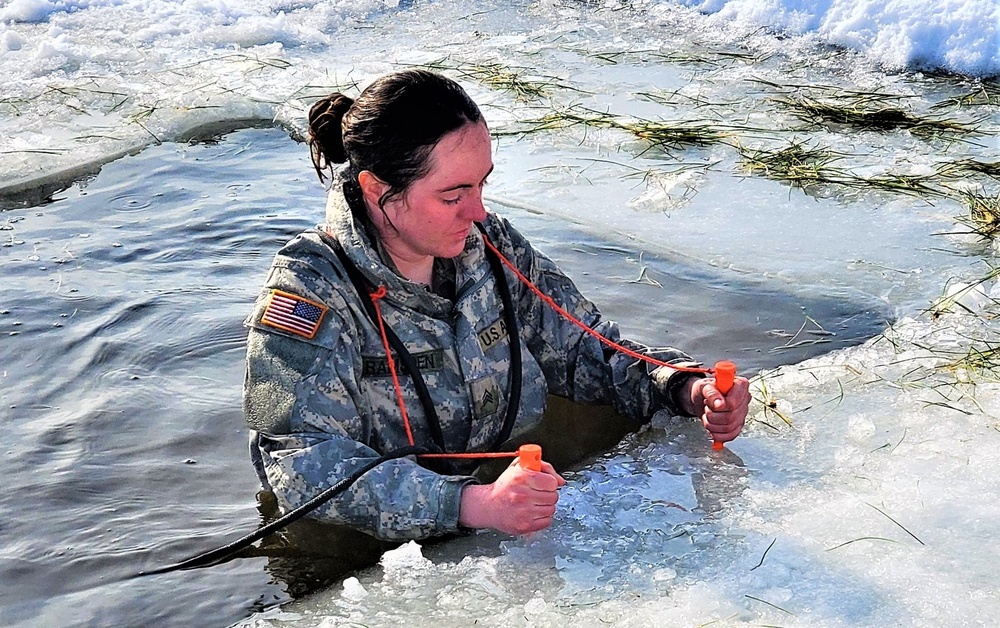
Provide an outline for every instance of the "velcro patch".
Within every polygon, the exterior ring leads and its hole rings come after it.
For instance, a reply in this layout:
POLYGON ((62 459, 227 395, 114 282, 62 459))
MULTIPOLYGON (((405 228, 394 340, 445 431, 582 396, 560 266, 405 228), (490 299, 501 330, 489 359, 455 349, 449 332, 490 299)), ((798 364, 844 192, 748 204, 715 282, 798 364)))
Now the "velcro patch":
POLYGON ((283 330, 308 339, 313 339, 328 308, 324 305, 280 290, 272 290, 265 308, 260 320, 261 324, 283 330))
POLYGON ((496 345, 502 339, 507 337, 507 331, 505 319, 501 317, 490 325, 477 333, 477 336, 481 347, 484 352, 496 345))
MULTIPOLYGON (((444 351, 439 349, 411 354, 415 364, 419 371, 432 371, 444 369, 444 351)), ((388 360, 384 357, 362 356, 363 364, 362 377, 382 377, 390 375, 388 360)), ((402 368, 398 357, 394 355, 394 361, 398 368, 402 368)))
POLYGON ((492 376, 487 376, 471 383, 471 390, 475 416, 481 419, 489 418, 497 412, 500 406, 502 399, 500 390, 492 376))

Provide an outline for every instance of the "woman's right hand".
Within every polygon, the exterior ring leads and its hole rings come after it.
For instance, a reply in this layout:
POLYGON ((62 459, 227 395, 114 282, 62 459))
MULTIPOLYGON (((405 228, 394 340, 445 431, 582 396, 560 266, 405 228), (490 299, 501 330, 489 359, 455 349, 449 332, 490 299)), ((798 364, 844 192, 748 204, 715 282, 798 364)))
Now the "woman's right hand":
POLYGON ((459 517, 460 525, 471 528, 488 528, 509 534, 526 534, 547 528, 552 522, 558 498, 558 489, 566 483, 549 463, 542 461, 542 471, 533 471, 525 469, 515 460, 494 483, 486 485, 467 485, 462 492, 459 517))

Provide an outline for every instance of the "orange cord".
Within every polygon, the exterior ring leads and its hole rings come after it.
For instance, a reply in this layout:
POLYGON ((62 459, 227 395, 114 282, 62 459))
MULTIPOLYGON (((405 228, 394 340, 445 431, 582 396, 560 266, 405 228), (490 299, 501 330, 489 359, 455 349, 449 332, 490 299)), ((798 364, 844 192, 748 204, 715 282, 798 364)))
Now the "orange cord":
MULTIPOLYGON (((607 338, 585 324, 556 303, 552 298, 546 295, 515 267, 490 241, 484 233, 482 237, 484 243, 515 276, 537 296, 567 320, 608 346, 633 358, 658 366, 664 366, 678 371, 696 373, 717 375, 717 387, 725 395, 731 387, 736 367, 730 362, 717 362, 715 370, 699 367, 690 367, 671 364, 637 352, 607 338)), ((409 444, 415 447, 415 442, 406 409, 402 391, 380 309, 379 301, 387 295, 386 286, 380 286, 375 292, 369 293, 377 316, 380 332, 387 357, 387 361, 395 390, 409 444)), ((536 445, 523 445, 518 452, 478 452, 421 454, 416 457, 425 458, 477 459, 519 457, 521 466, 527 469, 540 470, 541 458, 541 449, 536 445)), ((717 441, 712 445, 716 449, 721 449, 723 444, 717 441)))
MULTIPOLYGON (((541 471, 541 448, 536 445, 522 445, 518 452, 481 452, 417 454, 419 458, 481 459, 494 458, 519 458, 521 466, 526 469, 537 471, 541 471)), ((396 368, 381 313, 379 301, 387 295, 386 287, 382 286, 370 295, 378 320, 380 333, 387 356, 388 365, 395 390, 409 444, 415 447, 415 442, 409 420, 396 368)))
POLYGON ((580 328, 587 333, 615 350, 642 361, 658 366, 665 366, 678 371, 706 374, 711 374, 713 370, 699 367, 689 367, 671 364, 637 352, 613 341, 603 336, 575 317, 555 302, 550 296, 546 295, 526 277, 505 257, 498 251, 483 233, 483 240, 486 246, 495 253, 503 264, 514 273, 518 279, 541 299, 567 320, 580 328))
POLYGON ((394 386, 409 444, 415 447, 415 443, 409 421, 395 365, 380 309, 379 301, 386 296, 387 292, 385 286, 380 286, 378 290, 370 294, 371 299, 375 309, 383 342, 387 357, 387 361, 394 386))

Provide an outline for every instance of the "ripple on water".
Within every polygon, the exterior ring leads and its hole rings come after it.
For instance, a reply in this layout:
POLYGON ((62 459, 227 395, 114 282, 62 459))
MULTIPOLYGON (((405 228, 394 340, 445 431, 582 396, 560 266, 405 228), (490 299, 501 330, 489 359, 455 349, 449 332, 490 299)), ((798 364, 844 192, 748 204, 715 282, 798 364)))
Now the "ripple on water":
POLYGON ((139 212, 149 208, 153 205, 153 199, 148 196, 142 196, 130 194, 123 194, 114 196, 109 199, 108 208, 114 211, 126 213, 139 212))

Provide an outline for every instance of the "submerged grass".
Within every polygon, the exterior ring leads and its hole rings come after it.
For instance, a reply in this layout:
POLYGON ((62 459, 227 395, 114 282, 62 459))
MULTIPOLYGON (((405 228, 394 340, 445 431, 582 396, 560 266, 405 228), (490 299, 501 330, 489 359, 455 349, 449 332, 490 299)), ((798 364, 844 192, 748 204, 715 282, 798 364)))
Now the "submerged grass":
POLYGON ((833 551, 851 544, 862 541, 880 541, 892 543, 900 543, 897 540, 883 537, 869 536, 865 536, 849 540, 827 549, 826 551, 833 551))
POLYGON ((891 516, 882 509, 870 503, 866 502, 868 506, 874 509, 900 528, 921 545, 926 545, 921 539, 891 516))
POLYGON ((975 233, 984 238, 993 239, 1000 235, 1000 193, 992 194, 974 190, 962 190, 958 192, 961 200, 969 211, 969 215, 965 217, 957 217, 958 221, 968 227, 975 233))
MULTIPOLYGON (((961 191, 956 182, 971 175, 1000 178, 1000 163, 969 158, 946 162, 931 172, 886 172, 861 175, 849 166, 860 157, 819 146, 807 140, 792 140, 777 148, 743 143, 746 138, 763 137, 764 144, 773 141, 773 135, 789 129, 762 129, 708 118, 673 120, 639 118, 576 105, 554 108, 545 104, 546 112, 540 117, 525 119, 493 134, 500 136, 518 136, 576 128, 622 131, 656 149, 668 151, 721 144, 733 147, 738 153, 741 167, 748 173, 786 182, 812 193, 820 186, 837 186, 856 193, 869 191, 914 196, 932 204, 932 199, 948 198, 965 204, 970 210, 969 224, 978 233, 991 238, 1000 236, 1000 197, 961 191)), ((755 81, 784 92, 771 99, 809 122, 840 125, 855 129, 886 131, 902 129, 924 138, 941 137, 956 140, 979 130, 975 125, 941 117, 915 115, 904 106, 907 95, 856 90, 824 85, 785 85, 761 80, 755 81)), ((551 88, 574 89, 549 76, 543 82, 526 78, 525 71, 495 63, 461 64, 444 59, 425 66, 452 70, 497 89, 513 92, 519 100, 537 100, 549 95, 551 88)), ((639 91, 635 97, 669 107, 683 105, 685 109, 731 110, 736 103, 713 102, 697 93, 689 94, 675 91, 639 91)), ((664 53, 655 50, 600 53, 608 63, 624 62, 635 57, 648 58, 664 53)))
POLYGON ((917 115, 897 106, 888 105, 885 96, 848 94, 820 99, 805 95, 777 97, 772 100, 791 110, 795 116, 812 123, 844 125, 865 130, 889 131, 903 129, 922 137, 955 136, 972 134, 978 130, 978 126, 951 119, 917 115))
POLYGON ((991 267, 990 271, 982 276, 970 281, 963 281, 950 284, 944 295, 934 300, 924 313, 930 314, 932 318, 937 318, 946 313, 963 310, 969 313, 975 313, 962 301, 969 297, 986 294, 986 287, 1000 277, 1000 267, 991 267))
POLYGON ((655 63, 685 65, 705 65, 713 67, 720 67, 729 66, 734 63, 755 64, 765 61, 771 55, 761 55, 746 51, 734 50, 696 49, 682 51, 657 49, 635 50, 619 50, 589 51, 574 49, 572 50, 589 58, 598 60, 610 65, 655 63))
POLYGON ((621 123, 618 128, 627 131, 638 138, 647 141, 653 146, 664 148, 681 147, 686 145, 703 146, 719 141, 726 135, 714 123, 699 121, 655 121, 638 119, 633 121, 621 123))
POLYGON ((744 597, 764 604, 768 606, 790 615, 794 616, 796 614, 792 612, 775 604, 761 598, 757 597, 747 594, 745 594, 744 597))
POLYGON ((962 178, 972 174, 982 174, 1000 180, 1000 161, 980 161, 975 159, 967 158, 943 163, 938 169, 937 175, 948 178, 962 178))
POLYGON ((851 177, 850 184, 869 189, 911 195, 926 199, 936 197, 944 197, 950 194, 946 191, 934 186, 935 180, 934 174, 907 174, 890 172, 868 177, 851 177))
POLYGON ((291 101, 311 102, 317 99, 325 97, 336 92, 347 93, 360 91, 361 86, 359 82, 355 80, 348 80, 342 81, 337 80, 328 84, 308 84, 300 86, 285 99, 291 101))
POLYGON ((24 106, 30 102, 29 100, 22 98, 7 97, 5 98, 0 98, 0 106, 7 107, 12 111, 14 116, 21 116, 21 111, 18 105, 24 106))
POLYGON ((1000 344, 988 341, 980 341, 982 346, 972 346, 965 355, 953 360, 945 365, 945 369, 956 373, 959 378, 967 378, 970 373, 996 381, 1000 380, 1000 344))
POLYGON ((976 85, 964 94, 943 100, 933 106, 934 109, 949 108, 958 108, 976 106, 1000 106, 1000 83, 993 81, 985 81, 976 85))
POLYGON ((826 149, 811 147, 804 142, 793 142, 787 146, 774 150, 747 147, 736 143, 736 148, 739 153, 743 167, 752 174, 759 173, 771 178, 790 182, 794 185, 802 186, 825 183, 843 183, 846 175, 844 171, 830 166, 840 159, 841 155, 826 149))
POLYGON ((825 148, 812 146, 804 141, 794 141, 780 148, 748 147, 738 144, 733 144, 739 153, 743 168, 753 174, 759 174, 777 180, 785 181, 802 188, 818 185, 835 185, 859 191, 870 190, 911 195, 926 199, 953 196, 953 191, 940 185, 942 178, 937 173, 921 174, 889 172, 867 176, 862 176, 839 164, 851 156, 825 148))
POLYGON ((536 119, 523 122, 520 128, 508 133, 515 135, 523 135, 551 130, 581 127, 624 131, 654 147, 666 149, 688 146, 704 146, 722 141, 729 134, 727 129, 715 123, 701 120, 688 120, 670 121, 623 117, 610 113, 579 107, 570 107, 565 109, 557 110, 536 119))
MULTIPOLYGON (((953 139, 962 137, 979 131, 978 125, 943 117, 916 114, 902 105, 912 96, 876 91, 867 91, 819 84, 783 84, 756 78, 755 82, 777 90, 782 93, 770 99, 805 121, 814 124, 838 125, 863 130, 882 131, 907 130, 917 136, 927 139, 942 137, 953 139)), ((980 93, 989 94, 993 92, 987 91, 980 93)))
POLYGON ((711 101, 699 95, 695 94, 683 93, 679 89, 671 91, 657 90, 635 92, 635 96, 641 99, 658 104, 666 106, 673 107, 680 105, 690 106, 696 109, 707 107, 717 107, 730 110, 735 108, 739 105, 737 101, 711 101))
POLYGON ((778 400, 772 393, 767 381, 773 371, 771 372, 763 372, 753 377, 750 381, 752 387, 751 392, 752 400, 761 404, 763 411, 763 417, 753 415, 752 420, 768 427, 774 431, 781 431, 771 422, 772 416, 779 419, 789 427, 792 427, 792 420, 783 412, 778 407, 779 405, 778 400))
POLYGON ((555 89, 578 92, 579 90, 556 77, 538 75, 528 68, 513 66, 494 61, 479 61, 471 63, 457 62, 446 57, 418 66, 435 71, 447 71, 457 74, 459 78, 474 80, 492 89, 512 94, 518 100, 524 102, 549 98, 555 89))

